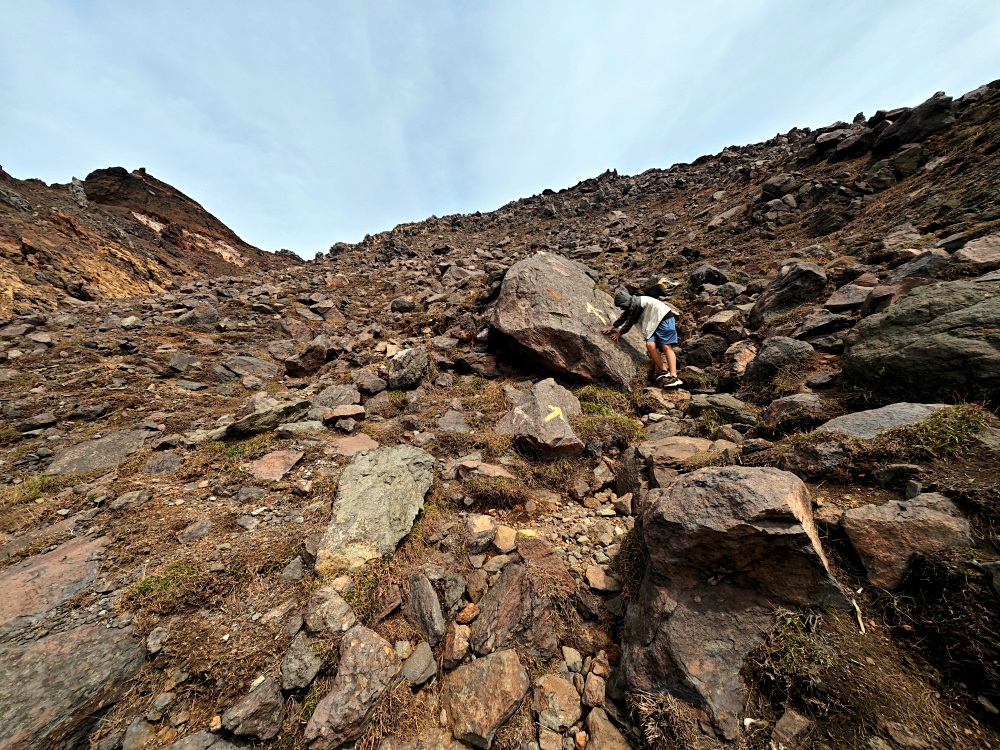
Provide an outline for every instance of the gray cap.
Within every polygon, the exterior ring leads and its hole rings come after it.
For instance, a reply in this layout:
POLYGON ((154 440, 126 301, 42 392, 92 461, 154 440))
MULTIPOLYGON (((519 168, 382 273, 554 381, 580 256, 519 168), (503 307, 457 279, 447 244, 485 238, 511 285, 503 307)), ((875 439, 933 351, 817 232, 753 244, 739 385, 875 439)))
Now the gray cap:
POLYGON ((621 308, 625 308, 629 303, 631 296, 624 287, 620 287, 615 291, 614 302, 615 306, 621 308))

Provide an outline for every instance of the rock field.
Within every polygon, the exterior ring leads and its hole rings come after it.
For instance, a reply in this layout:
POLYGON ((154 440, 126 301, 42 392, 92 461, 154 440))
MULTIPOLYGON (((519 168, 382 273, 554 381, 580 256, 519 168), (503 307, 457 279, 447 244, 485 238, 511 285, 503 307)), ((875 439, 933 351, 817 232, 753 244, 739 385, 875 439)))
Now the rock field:
POLYGON ((941 94, 914 108, 883 111, 629 177, 610 173, 480 214, 429 219, 342 244, 308 262, 251 248, 188 197, 139 171, 102 170, 64 187, 0 176, 0 616, 0 749, 203 750, 210 748, 597 750, 633 748, 1000 748, 1000 422, 1000 82, 953 99, 941 94), (653 388, 642 342, 634 332, 616 344, 599 331, 618 316, 610 295, 622 284, 641 294, 664 275, 680 283, 668 292, 678 316, 681 389, 653 388))

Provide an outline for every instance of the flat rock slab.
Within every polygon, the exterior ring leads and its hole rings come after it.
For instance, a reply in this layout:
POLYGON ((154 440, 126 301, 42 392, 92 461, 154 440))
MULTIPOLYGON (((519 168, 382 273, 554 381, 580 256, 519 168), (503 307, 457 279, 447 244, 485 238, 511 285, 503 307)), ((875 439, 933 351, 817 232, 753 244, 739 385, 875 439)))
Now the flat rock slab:
POLYGON ((942 404, 926 404, 901 402, 876 409, 857 412, 832 419, 817 428, 816 432, 836 433, 860 439, 872 439, 883 432, 896 428, 920 424, 928 419, 940 409, 947 408, 942 404))
POLYGON ((650 557, 637 600, 628 607, 624 628, 622 665, 628 689, 670 693, 682 699, 705 707, 718 731, 728 739, 736 738, 744 703, 739 675, 746 655, 759 644, 773 617, 775 608, 811 606, 850 607, 845 596, 829 572, 813 520, 808 489, 797 476, 773 468, 733 467, 701 469, 681 476, 664 489, 650 491, 642 517, 643 543, 650 557), (706 580, 708 571, 716 571, 716 579, 706 580))
POLYGON ((169 451, 155 454, 147 460, 141 471, 146 474, 165 476, 173 474, 179 469, 183 462, 183 456, 182 455, 169 451))
POLYGON ((110 629, 100 625, 88 625, 66 632, 50 635, 28 644, 0 646, 0 673, 5 677, 0 682, 0 748, 7 750, 47 750, 55 748, 84 746, 86 733, 103 711, 123 694, 145 657, 145 649, 128 630, 110 629))
POLYGON ((506 273, 490 324, 506 344, 556 376, 591 382, 603 382, 627 388, 636 373, 636 363, 645 357, 644 343, 634 328, 617 344, 599 331, 618 318, 621 311, 614 307, 612 297, 597 288, 585 267, 560 255, 539 253, 516 263, 506 273))
POLYGON ((374 632, 362 626, 356 626, 346 633, 340 647, 340 659, 335 680, 330 691, 318 704, 305 729, 304 738, 310 750, 332 750, 360 736, 372 712, 392 685, 401 669, 401 662, 393 646, 374 632))
POLYGON ((100 565, 99 556, 107 540, 103 537, 77 537, 61 545, 52 551, 26 560, 5 570, 0 578, 0 630, 17 627, 50 610, 77 593, 96 578, 100 565))
POLYGON ((328 447, 323 450, 326 455, 337 455, 351 457, 358 453, 373 450, 379 447, 379 443, 365 433, 359 433, 359 434, 341 438, 330 441, 328 447))
POLYGON ((514 650, 504 650, 475 661, 457 669, 446 677, 442 693, 442 701, 452 724, 452 731, 456 739, 479 748, 489 748, 498 729, 514 714, 530 687, 529 677, 514 650))
POLYGON ((45 473, 52 475, 61 475, 87 472, 116 467, 130 455, 141 449, 150 433, 143 430, 133 430, 116 432, 101 438, 86 441, 70 447, 59 453, 45 473))
POLYGON ((316 568, 323 576, 342 569, 358 568, 369 560, 393 553, 398 543, 410 530, 433 480, 434 457, 425 451, 409 446, 394 446, 356 454, 339 479, 330 522, 317 551, 316 568))
POLYGON ((497 433, 512 436, 516 445, 522 450, 547 459, 579 456, 584 450, 584 444, 573 431, 569 423, 569 417, 582 414, 579 402, 571 392, 556 383, 554 379, 550 378, 535 384, 522 395, 517 405, 501 419, 496 428, 497 433))
POLYGON ((253 477, 261 481, 279 481, 304 457, 304 451, 280 450, 271 452, 249 464, 248 471, 253 477))
POLYGON ((931 554, 962 546, 973 547, 969 524, 949 499, 939 493, 925 493, 907 501, 891 501, 883 505, 867 505, 847 510, 841 520, 841 525, 862 561, 872 585, 891 590, 900 584, 914 554, 931 554))

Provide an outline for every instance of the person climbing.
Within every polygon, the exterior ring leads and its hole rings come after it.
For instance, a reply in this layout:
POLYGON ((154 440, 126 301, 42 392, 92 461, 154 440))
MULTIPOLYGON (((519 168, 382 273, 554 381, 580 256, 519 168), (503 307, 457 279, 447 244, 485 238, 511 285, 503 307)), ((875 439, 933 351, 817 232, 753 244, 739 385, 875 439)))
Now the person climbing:
POLYGON ((676 311, 668 304, 652 297, 631 295, 622 287, 615 292, 614 305, 623 310, 622 315, 612 325, 600 330, 616 342, 638 322, 640 333, 646 342, 647 351, 657 369, 656 382, 664 388, 676 388, 684 383, 677 376, 676 357, 672 347, 678 340, 675 323, 676 311))

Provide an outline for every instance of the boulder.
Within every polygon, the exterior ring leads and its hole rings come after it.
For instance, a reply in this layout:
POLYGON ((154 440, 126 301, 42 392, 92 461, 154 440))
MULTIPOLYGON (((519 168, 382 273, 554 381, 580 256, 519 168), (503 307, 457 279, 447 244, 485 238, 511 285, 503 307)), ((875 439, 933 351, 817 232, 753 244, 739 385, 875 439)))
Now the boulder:
POLYGON ((340 645, 340 660, 332 689, 318 704, 305 729, 304 739, 309 750, 332 750, 356 739, 363 733, 367 721, 378 704, 392 686, 401 669, 401 661, 393 646, 373 631, 359 625, 348 631, 340 645))
POLYGON ((501 419, 496 428, 497 433, 512 436, 516 445, 522 450, 542 458, 549 459, 580 456, 586 446, 574 433, 569 423, 569 417, 582 414, 580 403, 570 391, 557 384, 554 379, 550 378, 539 382, 523 394, 516 406, 501 419))
POLYGON ((767 323, 781 313, 795 308, 802 304, 819 298, 828 282, 826 272, 819 266, 810 262, 798 261, 782 266, 774 280, 764 290, 750 311, 748 321, 750 327, 755 329, 767 323))
POLYGON ((645 346, 634 328, 617 344, 599 331, 617 319, 621 311, 614 307, 611 297, 597 288, 585 267, 561 255, 536 254, 513 265, 504 278, 490 323, 500 342, 532 363, 560 377, 589 382, 602 382, 626 388, 636 373, 636 363, 645 356, 645 346))
POLYGON ((109 628, 95 624, 49 635, 23 644, 5 644, 0 647, 0 672, 5 677, 0 683, 0 747, 22 750, 43 750, 86 746, 88 733, 94 723, 130 687, 130 680, 144 662, 146 649, 128 630, 109 628))
POLYGON ((942 404, 927 404, 900 402, 876 409, 856 412, 831 419, 816 429, 816 432, 840 434, 859 439, 871 439, 883 432, 896 428, 917 425, 927 420, 940 409, 947 408, 942 404))
POLYGON ((330 522, 325 532, 317 553, 316 570, 324 575, 345 568, 358 568, 368 561, 394 552, 397 544, 410 530, 433 480, 434 458, 429 453, 411 446, 397 446, 376 449, 356 454, 339 479, 330 522))
POLYGON ((442 691, 442 702, 450 720, 453 734, 457 740, 479 748, 489 748, 498 729, 515 713, 530 686, 529 677, 513 649, 497 652, 458 668, 446 677, 442 691))
POLYGON ((752 425, 756 424, 757 418, 754 409, 730 394, 695 394, 687 406, 686 414, 691 417, 697 418, 710 413, 723 423, 730 424, 734 423, 752 425))
POLYGON ((82 442, 65 449, 58 454, 45 472, 51 475, 61 475, 94 471, 116 467, 130 455, 141 449, 150 433, 144 430, 116 431, 104 437, 82 442))
POLYGON ((411 389, 416 387, 427 373, 429 361, 426 349, 422 345, 399 351, 389 360, 388 369, 388 379, 389 387, 393 389, 411 389))
POLYGON ((728 739, 736 737, 743 703, 739 675, 745 656, 761 642, 777 608, 816 606, 850 607, 837 582, 830 575, 813 520, 809 491, 795 475, 772 468, 732 467, 701 469, 678 478, 666 488, 650 491, 641 519, 642 541, 650 557, 637 599, 627 607, 623 643, 622 664, 628 689, 667 693, 705 707, 717 729, 728 739))
POLYGON ((942 92, 938 92, 932 97, 911 110, 904 111, 884 130, 880 133, 873 146, 873 157, 878 158, 888 155, 905 144, 918 142, 930 135, 946 128, 954 123, 953 100, 942 92))
POLYGON ((864 564, 871 584, 886 589, 893 589, 901 583, 913 554, 927 555, 941 552, 957 547, 973 547, 969 524, 949 499, 939 493, 925 493, 907 501, 891 501, 883 505, 866 505, 848 510, 842 515, 841 526, 864 564))
POLYGON ((889 393, 897 392, 909 395, 931 395, 944 390, 977 391, 994 396, 1000 393, 1000 338, 996 333, 1000 328, 1000 281, 957 281, 922 286, 914 290, 883 312, 864 319, 849 334, 842 367, 845 378, 850 382, 889 393))

